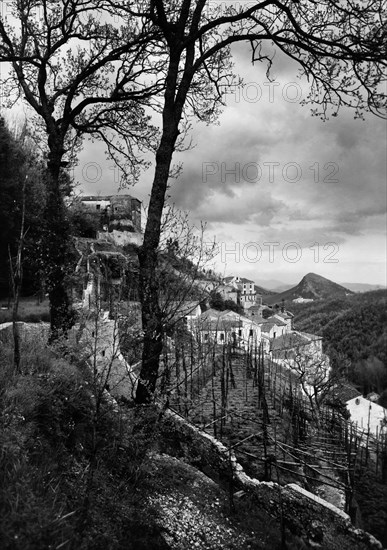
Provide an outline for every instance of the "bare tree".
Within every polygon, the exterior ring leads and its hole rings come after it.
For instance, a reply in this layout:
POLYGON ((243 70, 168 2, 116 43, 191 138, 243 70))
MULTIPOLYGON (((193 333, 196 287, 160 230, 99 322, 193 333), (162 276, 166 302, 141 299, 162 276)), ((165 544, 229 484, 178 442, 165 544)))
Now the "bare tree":
POLYGON ((307 76, 310 83, 309 101, 316 105, 314 113, 325 117, 330 105, 335 115, 342 106, 354 108, 358 116, 366 109, 379 116, 384 114, 384 98, 382 86, 385 78, 386 59, 383 45, 386 37, 386 26, 382 0, 368 0, 361 4, 336 0, 293 2, 271 0, 243 3, 213 2, 209 0, 171 0, 130 1, 123 6, 114 0, 108 0, 111 9, 127 14, 128 18, 144 28, 154 29, 156 38, 153 42, 152 60, 157 61, 165 84, 163 94, 151 104, 161 112, 162 118, 161 136, 156 153, 155 169, 144 239, 139 255, 143 330, 145 334, 142 370, 137 392, 138 403, 150 401, 155 387, 163 338, 163 327, 161 322, 157 270, 161 222, 174 151, 182 145, 191 117, 210 123, 215 120, 223 104, 223 91, 231 84, 235 85, 231 53, 232 44, 246 42, 251 45, 252 62, 266 62, 269 77, 275 52, 280 51, 290 59, 299 63, 301 73, 307 76))
POLYGON ((307 398, 311 411, 316 422, 319 426, 320 420, 320 412, 321 406, 327 394, 339 380, 338 376, 331 372, 328 356, 324 354, 300 345, 291 350, 284 352, 280 352, 273 358, 280 361, 289 371, 302 390, 303 395, 307 398))
POLYGON ((188 315, 192 314, 194 309, 206 296, 200 283, 204 273, 204 269, 208 267, 216 254, 216 242, 206 242, 204 223, 199 227, 195 227, 191 224, 188 213, 180 211, 173 205, 168 204, 164 210, 158 252, 157 278, 159 282, 159 297, 161 318, 164 330, 168 330, 188 315))
MULTIPOLYGON (((116 130, 131 154, 133 143, 147 143, 151 141, 142 105, 150 105, 162 115, 161 132, 155 155, 155 169, 143 245, 139 251, 140 271, 140 294, 144 335, 143 361, 136 399, 139 403, 150 402, 155 388, 163 342, 163 325, 161 321, 157 269, 162 217, 174 151, 183 146, 191 116, 210 124, 216 119, 222 107, 225 88, 240 82, 234 75, 230 46, 245 41, 251 45, 252 62, 266 62, 268 77, 277 50, 299 64, 301 73, 307 76, 311 87, 308 101, 315 104, 314 113, 326 118, 328 106, 332 106, 335 115, 342 106, 354 108, 359 117, 365 109, 381 117, 384 113, 385 52, 386 26, 382 0, 367 0, 360 4, 338 0, 295 2, 272 0, 234 4, 209 0, 130 0, 124 4, 115 0, 55 2, 27 0, 12 3, 18 24, 17 30, 0 18, 0 59, 11 64, 13 81, 43 122, 48 136, 50 191, 47 212, 53 237, 48 248, 52 270, 50 295, 53 331, 62 327, 68 310, 60 258, 63 253, 63 241, 59 238, 66 224, 58 183, 59 173, 65 154, 71 151, 68 139, 89 130, 94 135, 106 139, 105 129, 116 130), (35 7, 42 8, 38 23, 30 15, 35 7), (123 24, 118 28, 111 21, 115 17, 123 24), (107 14, 101 21, 95 15, 107 14)), ((125 149, 116 142, 108 149, 120 155, 125 149)))
POLYGON ((147 72, 142 60, 150 55, 149 48, 154 32, 147 24, 140 26, 134 20, 121 27, 115 26, 111 13, 105 9, 105 2, 98 0, 47 1, 43 0, 14 0, 9 2, 0 16, 0 62, 6 63, 6 77, 3 83, 3 89, 9 98, 8 107, 22 97, 36 116, 33 132, 47 153, 47 199, 45 218, 46 235, 41 253, 47 266, 47 280, 50 302, 52 337, 66 330, 71 323, 70 306, 65 284, 66 264, 69 242, 69 228, 60 185, 60 171, 72 161, 81 144, 81 138, 86 134, 103 141, 129 181, 136 178, 141 161, 139 152, 154 145, 154 131, 147 122, 143 107, 149 94, 158 92, 163 84, 157 80, 140 87, 133 85, 133 77, 139 73, 145 78, 147 72), (41 140, 42 131, 47 140, 41 140))
POLYGON ((16 373, 20 373, 20 343, 19 332, 17 322, 19 304, 22 285, 22 275, 23 271, 22 264, 22 259, 25 236, 25 214, 26 192, 26 184, 28 176, 26 175, 22 184, 22 206, 20 230, 15 266, 13 264, 11 254, 9 259, 10 265, 13 300, 12 316, 14 347, 14 367, 16 373))

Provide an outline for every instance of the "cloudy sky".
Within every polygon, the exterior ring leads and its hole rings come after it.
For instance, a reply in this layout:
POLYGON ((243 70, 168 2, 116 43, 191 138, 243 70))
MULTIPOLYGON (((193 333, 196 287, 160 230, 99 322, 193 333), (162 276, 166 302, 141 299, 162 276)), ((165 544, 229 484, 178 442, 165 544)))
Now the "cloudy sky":
MULTIPOLYGON (((220 250, 215 261, 217 270, 226 275, 235 274, 251 278, 259 284, 260 280, 275 279, 288 283, 298 282, 302 276, 311 271, 339 282, 358 282, 386 285, 386 123, 371 115, 364 121, 354 119, 354 112, 340 111, 339 116, 324 122, 310 115, 310 108, 299 103, 307 94, 307 82, 298 80, 296 68, 280 59, 274 66, 275 84, 269 84, 262 66, 251 66, 247 49, 240 47, 235 50, 235 69, 246 80, 244 89, 235 89, 226 95, 227 105, 219 119, 219 125, 195 124, 192 135, 195 146, 192 150, 176 155, 175 162, 183 162, 183 171, 178 180, 171 182, 170 198, 179 208, 189 211, 192 223, 207 222, 208 242, 215 236, 220 250)), ((86 194, 112 194, 118 190, 119 176, 109 161, 103 162, 103 148, 88 143, 81 155, 76 177, 86 194)), ((153 172, 151 168, 144 172, 136 186, 125 190, 147 204, 153 172)))

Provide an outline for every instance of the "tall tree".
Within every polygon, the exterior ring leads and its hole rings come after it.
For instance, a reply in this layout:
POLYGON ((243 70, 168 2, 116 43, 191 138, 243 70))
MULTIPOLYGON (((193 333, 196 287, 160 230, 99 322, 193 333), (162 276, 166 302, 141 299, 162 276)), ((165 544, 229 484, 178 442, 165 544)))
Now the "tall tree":
POLYGON ((266 62, 269 74, 274 58, 274 53, 279 50, 290 59, 299 63, 301 73, 307 76, 310 83, 309 101, 315 104, 315 113, 325 117, 330 105, 336 114, 342 106, 354 108, 359 116, 365 109, 383 117, 385 105, 383 85, 385 78, 386 61, 384 45, 386 41, 386 23, 382 0, 367 0, 361 3, 354 3, 350 0, 317 0, 299 1, 263 0, 259 2, 214 2, 210 0, 171 0, 128 1, 124 6, 113 0, 109 0, 111 8, 127 14, 128 19, 154 31, 152 60, 158 61, 165 83, 165 89, 157 104, 162 116, 161 138, 156 152, 155 169, 143 245, 139 253, 140 267, 140 282, 144 339, 143 359, 136 399, 140 403, 150 401, 156 384, 162 341, 163 326, 161 321, 157 272, 157 249, 159 244, 162 215, 174 152, 185 135, 190 115, 210 123, 215 120, 223 104, 222 93, 227 85, 235 84, 230 46, 239 42, 250 43, 253 62, 266 62))
POLYGON ((8 261, 9 251, 13 257, 17 246, 16 242, 20 231, 18 209, 20 203, 22 172, 25 156, 20 146, 13 138, 2 117, 0 117, 0 164, 1 168, 0 177, 0 222, 2 229, 0 235, 0 260, 1 264, 0 279, 0 294, 7 295, 9 290, 9 276, 8 261))
POLYGON ((5 63, 6 77, 3 82, 3 89, 10 98, 10 104, 21 96, 36 115, 34 131, 47 151, 47 199, 44 219, 46 230, 42 258, 47 264, 47 281, 50 303, 52 337, 67 329, 71 321, 70 306, 65 283, 66 271, 63 267, 68 253, 69 227, 60 184, 61 169, 72 161, 84 133, 103 140, 111 156, 117 160, 128 179, 136 178, 140 161, 136 155, 136 145, 142 150, 153 145, 153 135, 142 107, 149 93, 158 91, 162 84, 156 80, 140 88, 133 86, 133 76, 139 72, 144 76, 143 59, 151 54, 148 50, 154 32, 145 21, 140 27, 134 19, 119 27, 114 25, 114 18, 103 0, 50 1, 46 0, 11 0, 0 14, 0 62, 5 63), (41 141, 42 132, 47 138, 41 141))

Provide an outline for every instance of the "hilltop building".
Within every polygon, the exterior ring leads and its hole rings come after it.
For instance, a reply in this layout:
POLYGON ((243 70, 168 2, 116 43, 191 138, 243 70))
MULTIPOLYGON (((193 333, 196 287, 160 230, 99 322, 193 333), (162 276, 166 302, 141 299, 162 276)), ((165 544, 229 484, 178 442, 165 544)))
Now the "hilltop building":
POLYGON ((262 296, 256 292, 255 285, 254 281, 238 276, 230 276, 223 279, 224 285, 233 287, 237 292, 237 303, 239 304, 246 310, 250 309, 253 306, 262 306, 262 296))
POLYGON ((100 216, 100 229, 97 233, 97 239, 107 240, 121 246, 130 243, 141 245, 143 238, 141 227, 141 201, 130 195, 126 194, 124 195, 98 196, 84 196, 80 199, 83 206, 100 216))
POLYGON ((224 285, 220 285, 216 288, 216 292, 218 292, 226 302, 226 300, 231 300, 237 304, 240 305, 239 290, 235 286, 228 284, 222 284, 224 285))

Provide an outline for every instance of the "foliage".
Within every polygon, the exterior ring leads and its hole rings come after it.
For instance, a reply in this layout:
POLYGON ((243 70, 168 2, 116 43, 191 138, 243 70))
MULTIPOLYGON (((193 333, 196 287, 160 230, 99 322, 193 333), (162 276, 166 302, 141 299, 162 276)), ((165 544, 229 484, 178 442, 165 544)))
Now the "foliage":
POLYGON ((0 457, 0 547, 5 550, 32 550, 50 548, 89 550, 138 550, 142 548, 171 548, 167 535, 170 525, 177 534, 177 544, 193 539, 210 548, 240 549, 240 541, 247 540, 252 548, 273 548, 273 539, 278 543, 278 523, 254 505, 246 494, 241 502, 235 500, 233 513, 229 513, 229 493, 192 467, 165 454, 158 455, 159 446, 165 446, 158 431, 160 412, 157 407, 120 408, 119 412, 113 410, 106 398, 102 401, 100 414, 95 424, 95 394, 91 371, 82 364, 75 364, 63 359, 36 337, 33 344, 23 345, 21 374, 13 375, 11 350, 6 346, 0 347, 0 442, 2 450, 0 457), (93 461, 93 432, 96 427, 97 454, 93 461), (181 531, 186 526, 188 537, 181 531))
MULTIPOLYGON (((0 63, 6 63, 7 71, 2 79, 3 93, 7 97, 6 106, 11 107, 21 96, 29 106, 29 117, 34 120, 33 136, 46 155, 45 185, 46 199, 43 220, 43 237, 40 244, 40 261, 45 269, 45 283, 49 293, 52 340, 69 330, 73 320, 66 282, 69 254, 70 231, 63 200, 64 192, 61 177, 62 168, 74 162, 85 134, 104 142, 109 152, 121 169, 124 181, 133 181, 137 178, 140 166, 146 166, 142 153, 146 150, 154 148, 156 130, 150 124, 144 108, 148 95, 161 89, 159 83, 151 82, 145 90, 132 85, 131 69, 136 74, 144 59, 149 56, 148 43, 139 29, 128 20, 126 25, 115 26, 111 20, 116 18, 104 1, 47 2, 46 0, 21 2, 13 0, 7 3, 7 10, 0 14, 0 63)), ((152 40, 152 30, 147 37, 152 40)))
POLYGON ((383 544, 383 548, 387 546, 387 485, 380 482, 375 474, 370 470, 364 470, 358 473, 355 482, 355 497, 359 505, 364 529, 372 533, 383 544))
POLYGON ((0 184, 0 221, 2 229, 0 236, 0 261, 5 268, 1 270, 0 279, 0 295, 6 296, 9 291, 9 253, 13 259, 16 254, 20 233, 23 200, 25 200, 25 231, 24 248, 22 256, 23 262, 23 289, 26 294, 39 289, 39 275, 36 262, 36 244, 41 236, 42 220, 42 215, 45 202, 45 193, 42 184, 42 163, 26 138, 24 129, 20 130, 15 136, 6 125, 4 119, 0 117, 0 162, 2 169, 0 184), (23 182, 25 182, 25 195, 23 198, 23 182))
POLYGON ((97 425, 98 459, 92 483, 88 483, 93 451, 92 435, 95 424, 94 391, 88 370, 60 358, 46 347, 40 340, 35 338, 33 343, 23 343, 21 375, 13 375, 11 349, 6 345, 0 346, 0 444, 2 451, 0 455, 0 547, 5 550, 28 550, 44 548, 110 549, 133 548, 127 518, 133 515, 136 504, 133 492, 142 475, 142 464, 152 442, 154 421, 151 425, 144 420, 133 436, 129 427, 132 423, 122 424, 120 415, 114 412, 107 401, 103 400, 97 425), (86 526, 80 523, 87 496, 89 503, 86 526))
POLYGON ((379 398, 378 403, 380 405, 387 409, 387 389, 384 389, 379 398))
POLYGON ((230 310, 242 315, 244 311, 242 306, 229 299, 225 300, 220 293, 213 289, 210 294, 209 304, 211 308, 221 311, 230 310))
POLYGON ((365 393, 374 389, 380 392, 387 387, 387 352, 385 344, 387 319, 386 306, 387 293, 384 289, 370 292, 350 296, 343 300, 327 300, 291 307, 295 315, 294 325, 296 329, 322 335, 324 339, 325 352, 331 357, 332 368, 337 371, 342 371, 344 375, 357 385, 362 386, 365 393))
POLYGON ((76 237, 95 238, 97 231, 101 229, 101 213, 98 211, 92 211, 86 207, 80 202, 77 201, 69 207, 68 212, 69 217, 71 234, 76 237))

